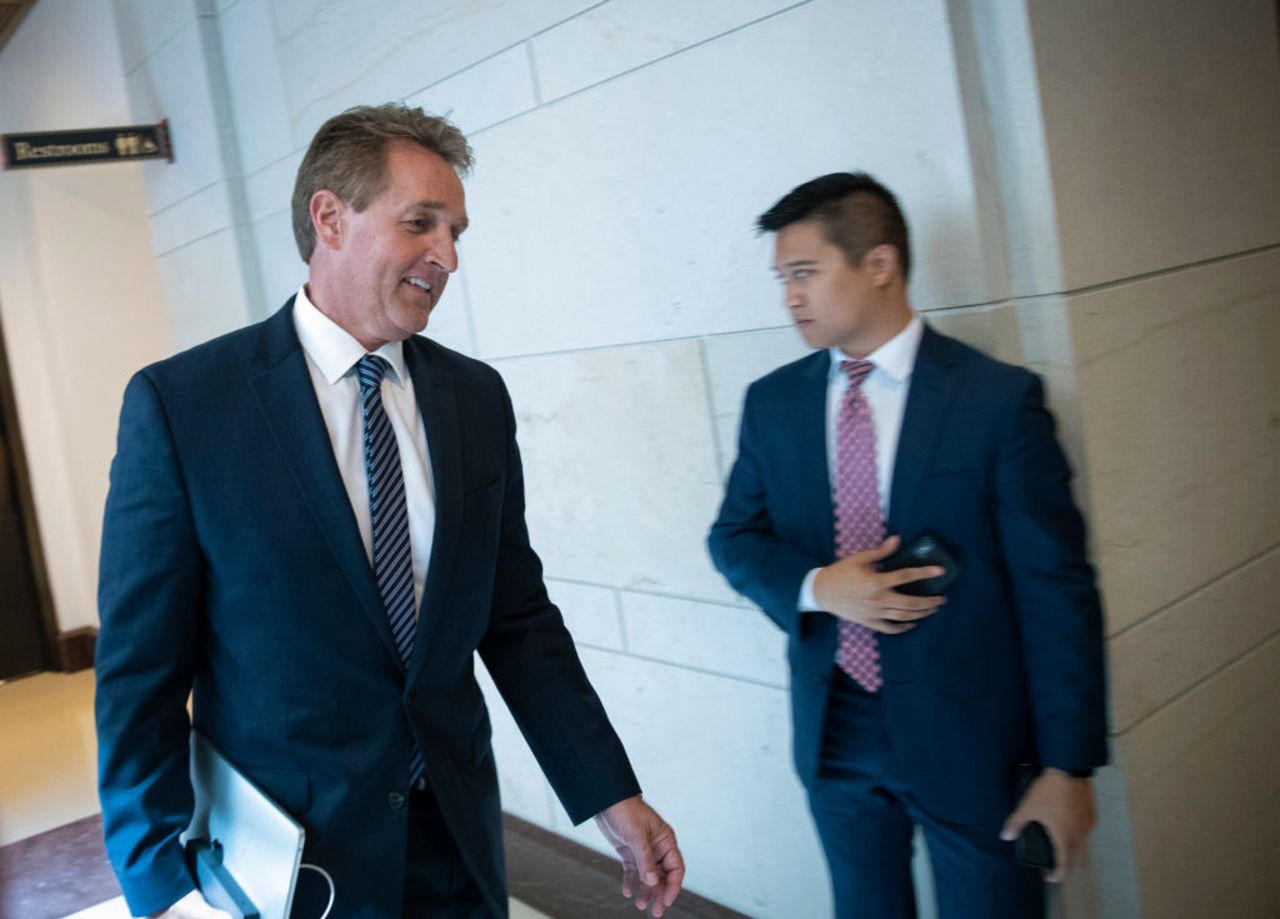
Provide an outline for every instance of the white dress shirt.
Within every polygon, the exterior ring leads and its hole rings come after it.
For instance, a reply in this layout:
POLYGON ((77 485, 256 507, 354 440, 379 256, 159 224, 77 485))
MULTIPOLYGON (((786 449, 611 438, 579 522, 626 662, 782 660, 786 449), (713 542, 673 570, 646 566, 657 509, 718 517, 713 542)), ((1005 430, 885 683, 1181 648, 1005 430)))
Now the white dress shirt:
MULTIPOLYGON (((895 336, 865 357, 875 366, 863 381, 861 389, 871 411, 876 438, 877 481, 882 514, 887 521, 894 466, 910 381, 923 333, 923 321, 914 314, 908 324, 895 336)), ((848 376, 841 368, 841 362, 852 359, 838 348, 831 348, 827 390, 825 438, 828 462, 829 487, 834 491, 837 446, 836 435, 839 413, 850 382, 848 376)), ((799 600, 799 611, 820 611, 812 590, 818 568, 812 569, 803 582, 799 600)))
MULTIPOLYGON (((361 344, 311 303, 304 284, 296 296, 293 318, 330 442, 367 554, 372 565, 372 524, 363 454, 363 423, 356 364, 367 353, 361 344)), ((416 397, 404 359, 403 342, 386 343, 374 353, 388 361, 390 367, 382 383, 382 403, 394 431, 402 469, 410 535, 416 610, 421 607, 427 567, 433 542, 435 510, 432 476, 424 423, 416 403, 416 397)))

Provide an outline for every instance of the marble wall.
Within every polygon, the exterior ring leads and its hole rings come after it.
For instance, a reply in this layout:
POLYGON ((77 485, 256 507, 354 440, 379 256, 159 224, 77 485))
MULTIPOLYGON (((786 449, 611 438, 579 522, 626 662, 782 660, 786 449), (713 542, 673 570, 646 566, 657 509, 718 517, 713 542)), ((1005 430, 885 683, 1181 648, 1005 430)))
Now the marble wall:
MULTIPOLYGON (((1103 823, 1093 843, 1094 862, 1054 905, 1070 917, 1191 916, 1212 900, 1261 917, 1277 892, 1254 866, 1275 853, 1275 785, 1259 764, 1276 755, 1262 720, 1278 688, 1273 659, 1280 612, 1264 592, 1277 547, 1276 378, 1280 112, 1273 3, 1233 0, 1228 17, 1195 0, 1002 4, 957 0, 745 0, 735 4, 665 0, 452 0, 112 0, 134 118, 171 118, 178 161, 142 166, 156 257, 176 345, 189 344, 273 311, 305 276, 289 231, 288 196, 304 146, 322 120, 352 104, 400 99, 451 115, 472 137, 477 153, 461 267, 427 334, 496 365, 512 388, 529 480, 529 526, 588 667, 635 758, 649 796, 676 823, 691 864, 689 887, 754 916, 826 914, 825 871, 790 764, 782 638, 715 576, 700 544, 732 457, 741 396, 749 380, 804 352, 784 316, 752 218, 792 185, 823 172, 865 167, 898 191, 911 218, 917 265, 912 299, 941 328, 1045 374, 1090 519, 1109 610, 1117 765, 1098 777, 1103 823)), ((505 806, 514 813, 602 848, 592 828, 570 828, 500 703, 494 721, 505 806)))

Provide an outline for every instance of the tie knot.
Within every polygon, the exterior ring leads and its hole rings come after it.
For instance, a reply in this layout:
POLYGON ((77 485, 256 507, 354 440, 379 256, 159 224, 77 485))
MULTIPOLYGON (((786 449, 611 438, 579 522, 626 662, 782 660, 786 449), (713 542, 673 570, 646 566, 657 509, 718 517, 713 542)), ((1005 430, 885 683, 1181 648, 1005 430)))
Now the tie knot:
POLYGON ((367 354, 359 360, 356 366, 361 394, 365 395, 374 390, 378 389, 390 365, 387 360, 377 355, 367 354))
POLYGON ((864 360, 843 360, 840 365, 841 369, 848 375, 851 385, 855 386, 860 386, 865 379, 871 372, 874 368, 874 363, 864 360))

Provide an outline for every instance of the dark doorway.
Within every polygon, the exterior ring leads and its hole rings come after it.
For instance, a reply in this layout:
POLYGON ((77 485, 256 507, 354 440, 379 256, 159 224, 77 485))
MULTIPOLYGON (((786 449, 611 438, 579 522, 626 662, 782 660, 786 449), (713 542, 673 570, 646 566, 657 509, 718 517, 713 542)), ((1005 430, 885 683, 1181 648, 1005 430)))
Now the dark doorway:
POLYGON ((25 474, 26 468, 16 418, 4 342, 0 334, 0 680, 51 668, 50 642, 36 571, 38 548, 33 552, 32 543, 35 532, 25 474))

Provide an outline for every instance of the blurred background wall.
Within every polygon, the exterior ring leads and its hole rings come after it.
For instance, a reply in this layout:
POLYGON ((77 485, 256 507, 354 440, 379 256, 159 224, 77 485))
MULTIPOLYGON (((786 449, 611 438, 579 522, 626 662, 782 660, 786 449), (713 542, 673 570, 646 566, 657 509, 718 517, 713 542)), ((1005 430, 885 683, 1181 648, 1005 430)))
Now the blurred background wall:
MULTIPOLYGON (((0 175, 0 304, 60 629, 91 624, 100 511, 123 381, 141 364, 272 313, 306 276, 291 239, 288 198, 305 145, 323 120, 353 104, 400 99, 455 118, 477 148, 461 267, 427 333, 500 369, 515 399, 528 481, 530 531, 587 667, 631 753, 648 795, 679 831, 693 890, 754 916, 822 916, 830 911, 823 861, 791 763, 783 637, 718 579, 701 546, 734 454, 739 404, 747 382, 804 352, 784 313, 753 218, 793 185, 830 170, 867 169, 899 193, 914 231, 913 302, 936 327, 1045 374, 1091 528, 1107 606, 1115 764, 1098 775, 1101 818, 1088 865, 1054 901, 1064 917, 1272 917, 1280 910, 1280 742, 1274 729, 1280 690, 1280 192, 1280 33, 1272 0, 803 0, 436 0, 40 0, 0 58, 0 132, 170 120, 177 160, 0 175)), ((499 701, 493 720, 506 809, 599 849, 593 827, 571 828, 499 701)))

